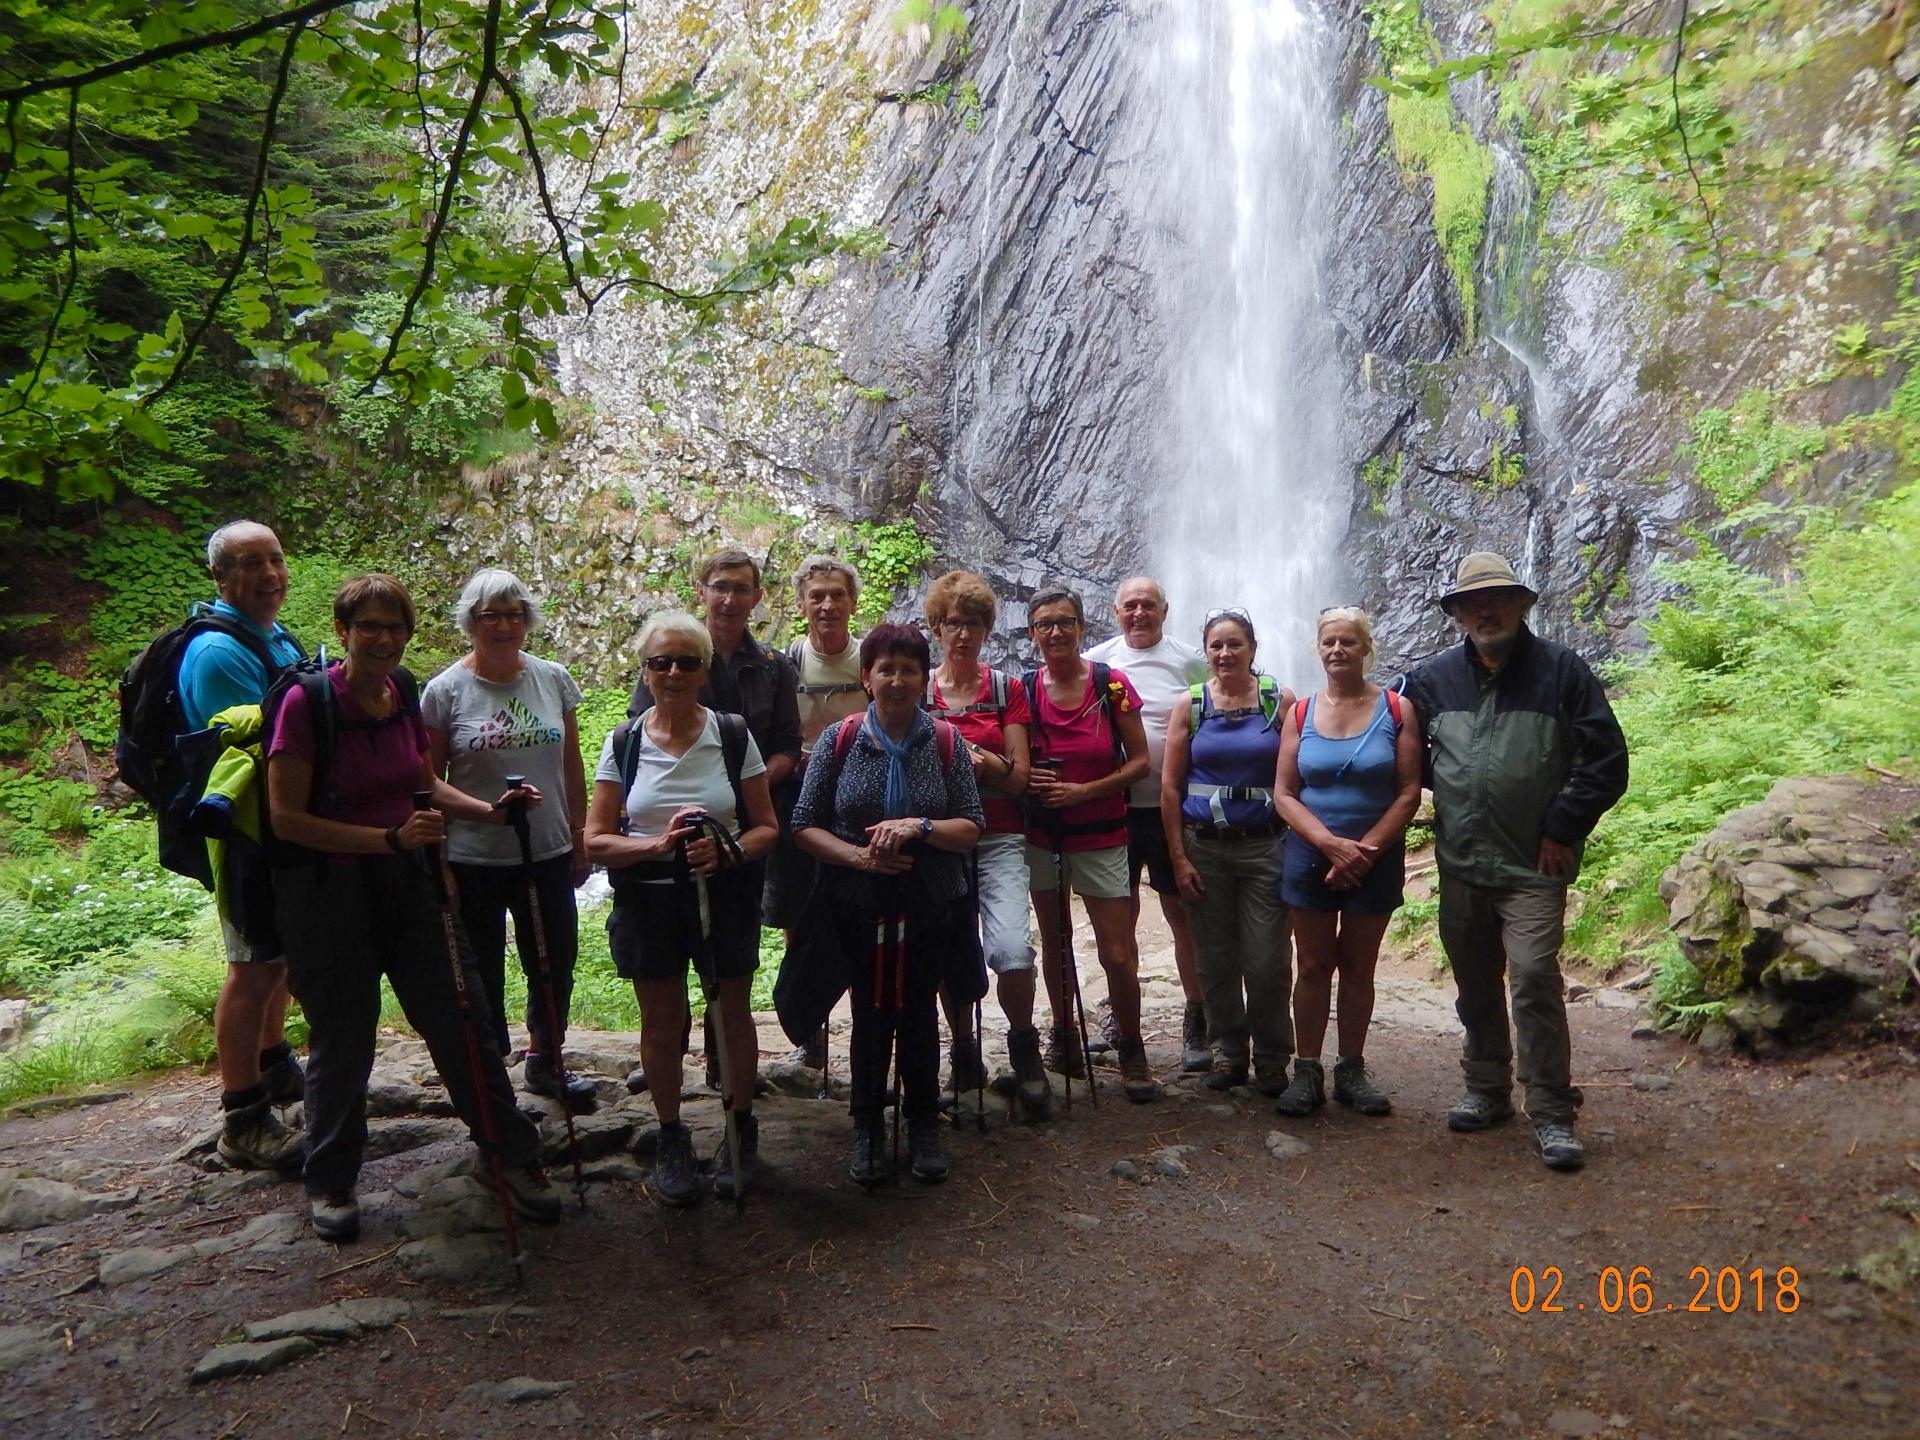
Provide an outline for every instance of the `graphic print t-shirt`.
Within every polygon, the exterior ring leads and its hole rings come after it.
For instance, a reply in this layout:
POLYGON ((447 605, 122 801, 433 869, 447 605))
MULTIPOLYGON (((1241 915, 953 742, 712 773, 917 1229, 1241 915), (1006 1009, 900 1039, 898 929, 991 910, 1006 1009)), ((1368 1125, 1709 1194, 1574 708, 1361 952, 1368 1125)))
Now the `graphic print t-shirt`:
MULTIPOLYGON (((420 702, 427 727, 448 736, 448 778, 456 788, 490 803, 507 789, 506 776, 521 774, 540 791, 544 802, 530 812, 532 855, 537 862, 570 850, 572 826, 585 821, 568 813, 564 767, 565 717, 576 710, 582 693, 563 666, 535 656, 523 655, 523 672, 513 683, 501 684, 482 679, 462 662, 454 663, 428 683, 420 702)), ((521 856, 512 827, 450 817, 448 824, 448 854, 454 862, 484 865, 518 865, 521 856)))

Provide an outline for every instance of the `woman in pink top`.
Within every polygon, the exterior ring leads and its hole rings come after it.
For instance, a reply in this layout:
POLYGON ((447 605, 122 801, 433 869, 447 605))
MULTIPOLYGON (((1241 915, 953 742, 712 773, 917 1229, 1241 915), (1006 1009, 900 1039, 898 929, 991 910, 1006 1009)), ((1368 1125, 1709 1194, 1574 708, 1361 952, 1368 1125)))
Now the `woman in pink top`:
POLYGON ((1136 1104, 1154 1100, 1158 1092, 1141 1037, 1137 947, 1134 936, 1128 865, 1127 790, 1148 772, 1149 760, 1138 694, 1121 671, 1096 668, 1080 656, 1085 613, 1079 595, 1066 587, 1043 585, 1028 602, 1029 632, 1044 664, 1028 677, 1034 759, 1029 788, 1034 801, 1027 833, 1030 885, 1042 939, 1044 973, 1054 1018, 1047 1065, 1069 1076, 1084 1075, 1079 1039, 1073 1028, 1064 964, 1068 928, 1059 891, 1064 880, 1084 902, 1108 984, 1124 1092, 1136 1104))

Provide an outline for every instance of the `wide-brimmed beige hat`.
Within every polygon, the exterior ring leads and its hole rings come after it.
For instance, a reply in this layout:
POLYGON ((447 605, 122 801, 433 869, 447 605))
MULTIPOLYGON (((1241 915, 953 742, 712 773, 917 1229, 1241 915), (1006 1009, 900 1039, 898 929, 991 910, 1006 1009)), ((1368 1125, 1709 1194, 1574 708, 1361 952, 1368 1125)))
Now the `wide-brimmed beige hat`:
POLYGON ((1466 594, 1490 590, 1519 590, 1531 603, 1538 600, 1537 592, 1522 582, 1506 558, 1495 552, 1477 551, 1468 554, 1460 561, 1453 588, 1439 597, 1437 604, 1444 610, 1449 610, 1454 601, 1466 594))

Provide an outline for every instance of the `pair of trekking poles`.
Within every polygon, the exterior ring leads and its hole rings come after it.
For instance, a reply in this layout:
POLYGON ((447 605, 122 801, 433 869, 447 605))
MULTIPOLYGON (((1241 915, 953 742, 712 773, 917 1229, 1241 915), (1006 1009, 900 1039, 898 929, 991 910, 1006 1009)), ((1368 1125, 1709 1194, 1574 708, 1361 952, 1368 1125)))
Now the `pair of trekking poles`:
MULTIPOLYGON (((501 1212, 509 1259, 516 1284, 524 1284, 524 1255, 499 1140, 498 1121, 486 1083, 479 1030, 461 952, 453 899, 443 861, 442 845, 434 844, 425 848, 425 862, 432 878, 446 955, 452 975, 456 1007, 465 1037, 484 1150, 501 1212)), ((509 819, 518 840, 535 949, 537 980, 543 999, 554 1074, 564 1077, 563 1032, 539 893, 532 866, 530 830, 525 803, 517 800, 510 808, 509 819)), ((575 1194, 583 1212, 587 1207, 581 1152, 571 1109, 563 1094, 561 1102, 573 1172, 575 1194)), ((431 809, 431 791, 415 791, 412 798, 415 811, 431 809)), ((505 780, 512 791, 524 786, 526 777, 510 775, 505 780)))
MULTIPOLYGON (((1056 921, 1065 979, 1085 1081, 1092 1104, 1097 1108, 1098 1092, 1094 1075, 1089 1033, 1074 946, 1067 853, 1064 848, 1065 824, 1056 810, 1042 811, 1042 824, 1049 834, 1056 881, 1056 921)), ((1073 1096, 1071 1066, 1062 1069, 1065 1109, 1071 1112, 1073 1096)), ((1057 771, 1062 762, 1057 760, 1034 760, 1034 766, 1057 771)))

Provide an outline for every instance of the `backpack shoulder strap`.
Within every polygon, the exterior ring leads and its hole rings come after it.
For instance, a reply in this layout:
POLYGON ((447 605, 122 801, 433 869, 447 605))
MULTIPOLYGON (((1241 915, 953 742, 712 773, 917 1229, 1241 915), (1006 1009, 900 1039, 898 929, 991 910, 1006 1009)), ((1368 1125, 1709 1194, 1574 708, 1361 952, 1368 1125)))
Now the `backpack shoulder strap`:
POLYGON ((940 755, 943 776, 951 768, 957 744, 957 732, 951 723, 945 720, 936 718, 933 722, 940 755))
POLYGON ((789 642, 784 651, 787 659, 795 668, 796 672, 800 670, 805 640, 805 636, 798 636, 789 642))
POLYGON ((1188 695, 1190 704, 1189 715, 1189 734, 1193 735, 1198 733, 1206 712, 1208 698, 1206 681, 1193 683, 1189 688, 1188 695))
POLYGON ((749 732, 745 718, 735 713, 714 711, 721 741, 724 768, 734 795, 736 810, 736 823, 743 830, 748 826, 742 784, 742 774, 749 732))
POLYGON ((1022 672, 1022 683, 1027 692, 1031 717, 1031 726, 1037 738, 1045 732, 1041 711, 1042 703, 1045 697, 1041 671, 1036 668, 1022 672))
POLYGON ((1294 712, 1295 727, 1298 734, 1304 735, 1304 731, 1308 713, 1310 697, 1303 697, 1296 701, 1294 712))
POLYGON ((988 669, 990 699, 997 716, 1004 723, 1010 688, 1008 674, 997 669, 988 669))
POLYGON ((416 717, 420 716, 420 687, 416 677, 404 666, 398 666, 392 674, 397 685, 402 706, 406 712, 416 717))
POLYGON ((860 721, 864 718, 864 712, 858 715, 848 716, 837 722, 832 742, 832 752, 836 777, 839 769, 844 763, 845 757, 857 735, 860 721))

